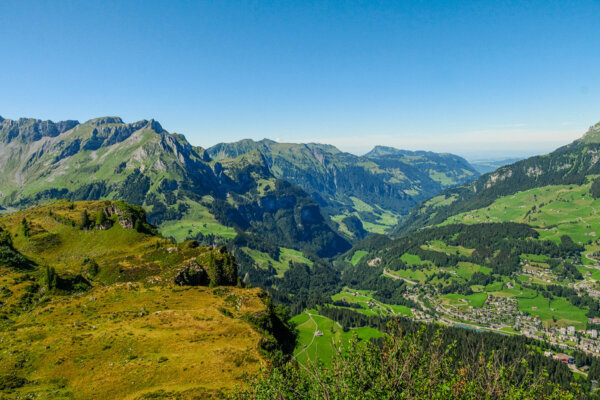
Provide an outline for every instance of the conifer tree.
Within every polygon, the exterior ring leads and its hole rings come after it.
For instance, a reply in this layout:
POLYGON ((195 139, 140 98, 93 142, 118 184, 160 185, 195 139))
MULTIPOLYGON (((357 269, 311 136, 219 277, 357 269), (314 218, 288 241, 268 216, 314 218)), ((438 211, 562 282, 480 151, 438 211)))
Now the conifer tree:
POLYGON ((106 215, 105 215, 103 210, 99 210, 96 216, 95 223, 98 226, 102 225, 106 220, 106 215))
POLYGON ((83 229, 87 228, 90 224, 90 221, 89 216, 86 209, 81 212, 81 217, 80 228, 83 229))

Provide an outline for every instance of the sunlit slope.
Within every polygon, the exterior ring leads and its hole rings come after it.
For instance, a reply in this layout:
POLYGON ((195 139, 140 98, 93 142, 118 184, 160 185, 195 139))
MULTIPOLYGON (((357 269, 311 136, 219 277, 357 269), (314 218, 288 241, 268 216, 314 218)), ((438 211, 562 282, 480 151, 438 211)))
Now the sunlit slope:
MULTIPOLYGON (((0 348, 3 352, 0 367, 0 377, 16 376, 26 379, 27 383, 15 390, 14 397, 33 393, 52 398, 87 399, 114 399, 116 392, 121 399, 146 398, 154 398, 163 392, 177 394, 183 398, 206 398, 244 383, 248 375, 257 372, 262 358, 258 345, 262 337, 241 317, 246 313, 259 313, 264 311, 264 305, 257 296, 257 290, 227 288, 219 292, 206 288, 177 288, 170 285, 147 288, 138 283, 98 287, 84 294, 55 298, 16 318, 9 329, 0 329, 0 348)), ((13 283, 13 279, 3 279, 2 286, 13 283)))
POLYGON ((541 237, 559 241, 561 235, 568 234, 575 241, 583 244, 595 242, 600 234, 600 199, 595 199, 590 192, 591 182, 583 185, 556 185, 543 187, 520 192, 513 195, 501 197, 486 207, 458 214, 447 219, 443 224, 454 223, 463 223, 468 224, 489 222, 521 222, 540 228, 541 237))
POLYGON ((0 217, 0 393, 7 399, 28 398, 113 399, 116 393, 123 399, 152 398, 210 398, 245 384, 247 376, 256 372, 267 354, 264 349, 278 349, 277 341, 261 321, 274 318, 261 289, 246 289, 230 286, 238 281, 233 257, 224 249, 203 248, 192 242, 176 244, 155 234, 155 228, 147 223, 142 209, 119 201, 74 202, 60 201, 0 217))
POLYGON ((549 154, 545 155, 532 157, 500 168, 493 172, 484 175, 475 181, 457 188, 448 189, 438 196, 424 202, 412 210, 410 214, 397 228, 396 233, 406 232, 425 226, 438 224, 455 215, 487 207, 502 197, 511 196, 523 191, 557 185, 580 186, 588 184, 591 176, 597 176, 600 172, 600 123, 590 128, 582 138, 549 154))

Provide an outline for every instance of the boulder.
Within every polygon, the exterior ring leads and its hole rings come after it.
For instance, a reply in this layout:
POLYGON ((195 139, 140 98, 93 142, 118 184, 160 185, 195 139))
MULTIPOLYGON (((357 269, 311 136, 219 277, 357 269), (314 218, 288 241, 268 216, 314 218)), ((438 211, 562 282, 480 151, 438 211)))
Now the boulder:
POLYGON ((134 229, 135 224, 133 219, 132 216, 126 216, 118 219, 120 220, 118 220, 119 223, 123 229, 134 229))
POLYGON ((208 285, 209 281, 208 275, 205 268, 194 261, 192 261, 187 265, 183 268, 177 272, 174 278, 174 283, 180 286, 199 286, 208 285))

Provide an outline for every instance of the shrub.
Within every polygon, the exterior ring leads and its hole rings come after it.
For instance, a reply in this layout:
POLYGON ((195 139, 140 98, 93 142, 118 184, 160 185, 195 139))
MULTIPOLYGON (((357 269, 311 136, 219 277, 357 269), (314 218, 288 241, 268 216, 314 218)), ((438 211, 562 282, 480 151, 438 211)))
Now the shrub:
POLYGON ((8 390, 20 388, 28 383, 27 379, 13 375, 7 375, 3 376, 0 376, 0 390, 8 390))

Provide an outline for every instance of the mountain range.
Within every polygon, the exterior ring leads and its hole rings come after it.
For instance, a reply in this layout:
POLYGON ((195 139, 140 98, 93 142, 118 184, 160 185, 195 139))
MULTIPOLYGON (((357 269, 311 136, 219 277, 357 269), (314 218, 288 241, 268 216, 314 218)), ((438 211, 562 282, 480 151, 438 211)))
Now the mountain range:
POLYGON ((126 124, 119 117, 101 117, 82 123, 75 121, 54 122, 31 119, 10 120, 0 118, 0 167, 4 172, 0 178, 0 205, 5 208, 18 208, 49 199, 68 198, 75 200, 119 199, 145 207, 150 221, 158 225, 163 233, 179 240, 209 234, 232 238, 240 231, 266 236, 283 246, 310 251, 320 256, 331 256, 347 250, 350 242, 362 238, 370 231, 381 232, 392 227, 417 203, 438 193, 443 189, 476 178, 479 174, 463 159, 454 155, 423 152, 408 152, 379 146, 363 157, 341 152, 332 146, 313 144, 285 144, 267 140, 256 142, 249 140, 219 145, 206 149, 192 146, 183 135, 167 133, 155 119, 126 124))
POLYGON ((206 150, 214 160, 235 159, 239 156, 255 152, 261 155, 273 176, 286 180, 301 187, 315 199, 327 214, 342 225, 344 231, 355 232, 348 226, 353 220, 344 220, 350 216, 357 216, 367 231, 382 232, 392 226, 417 203, 438 193, 445 188, 455 186, 475 179, 479 174, 467 161, 457 155, 426 152, 414 152, 378 146, 363 156, 342 152, 333 146, 313 143, 301 144, 281 143, 265 139, 260 141, 244 140, 233 143, 220 143, 206 150))

